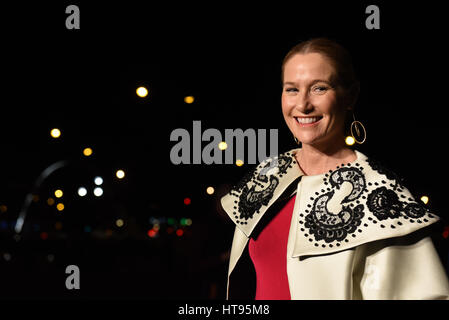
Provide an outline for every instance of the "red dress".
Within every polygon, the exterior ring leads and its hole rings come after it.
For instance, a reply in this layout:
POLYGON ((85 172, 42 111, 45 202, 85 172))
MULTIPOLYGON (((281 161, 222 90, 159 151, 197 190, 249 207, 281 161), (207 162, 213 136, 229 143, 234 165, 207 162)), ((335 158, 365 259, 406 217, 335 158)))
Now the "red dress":
POLYGON ((287 273, 287 244, 293 209, 296 197, 296 194, 265 227, 261 232, 255 241, 252 237, 249 242, 249 253, 255 268, 256 274, 256 300, 291 300, 288 282, 287 273))

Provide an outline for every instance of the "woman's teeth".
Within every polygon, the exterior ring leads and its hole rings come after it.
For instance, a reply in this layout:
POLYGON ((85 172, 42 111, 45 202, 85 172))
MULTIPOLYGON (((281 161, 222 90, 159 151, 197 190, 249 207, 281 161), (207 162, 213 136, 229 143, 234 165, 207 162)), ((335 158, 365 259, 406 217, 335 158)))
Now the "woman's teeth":
POLYGON ((316 122, 320 120, 322 118, 320 117, 309 117, 307 118, 295 118, 298 123, 303 124, 308 124, 316 122))

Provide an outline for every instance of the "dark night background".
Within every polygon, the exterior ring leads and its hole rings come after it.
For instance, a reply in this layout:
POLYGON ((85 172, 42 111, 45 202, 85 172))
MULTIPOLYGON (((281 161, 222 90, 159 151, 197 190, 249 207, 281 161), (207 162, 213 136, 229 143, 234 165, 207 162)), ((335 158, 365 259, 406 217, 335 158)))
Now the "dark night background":
POLYGON ((259 2, 251 6, 221 2, 210 4, 176 4, 156 5, 152 2, 92 3, 74 1, 55 4, 19 4, 2 6, 2 74, 0 122, 0 298, 86 298, 221 299, 225 298, 227 263, 234 226, 217 208, 220 196, 250 169, 252 165, 173 165, 170 160, 170 132, 179 127, 192 132, 192 121, 201 120, 202 129, 217 128, 224 134, 224 128, 279 128, 279 152, 294 148, 295 144, 282 118, 280 99, 280 68, 283 57, 295 43, 317 36, 329 37, 343 44, 351 53, 361 84, 356 114, 367 130, 367 142, 357 149, 382 162, 405 179, 406 184, 415 196, 428 195, 428 206, 445 220, 433 240, 447 269, 449 245, 444 227, 449 225, 445 202, 447 174, 445 149, 447 145, 447 81, 441 76, 447 70, 443 11, 436 5, 392 4, 365 1, 317 3, 259 2), (74 264, 80 267, 81 290, 65 289, 65 266, 74 264), (70 4, 78 4, 81 14, 81 30, 67 30, 65 7, 70 4), (367 30, 365 9, 371 3, 380 7, 380 30, 367 30), (28 192, 35 195, 19 236, 13 229, 28 192), (68 164, 53 173, 34 191, 33 184, 44 169, 63 159, 68 164), (64 210, 60 212, 46 202, 56 189, 63 189, 64 210), (103 176, 103 197, 92 195, 94 176, 103 176), (147 86, 150 95, 143 99, 134 92, 138 86, 147 86), (159 219, 158 237, 152 238, 146 234, 154 225, 155 219, 159 219), (49 133, 52 128, 60 128, 62 136, 54 140, 49 133), (82 199, 76 194, 79 186, 85 186, 89 193, 82 199), (114 176, 117 169, 123 169, 127 175, 120 181, 114 176), (85 147, 91 147, 94 153, 88 158, 81 153, 85 147), (183 103, 186 95, 195 96, 194 104, 183 103), (213 196, 204 192, 209 185, 215 188, 213 196), (185 218, 193 220, 190 226, 180 225, 185 218), (185 232, 181 237, 174 233, 177 227, 185 232), (124 221, 122 228, 116 225, 117 218, 124 221), (186 197, 191 199, 191 205, 183 204, 186 197))

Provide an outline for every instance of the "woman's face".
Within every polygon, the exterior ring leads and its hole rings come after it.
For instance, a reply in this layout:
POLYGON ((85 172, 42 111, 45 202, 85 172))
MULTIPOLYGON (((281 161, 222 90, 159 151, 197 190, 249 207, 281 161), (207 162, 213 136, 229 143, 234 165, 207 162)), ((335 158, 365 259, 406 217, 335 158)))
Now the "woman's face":
POLYGON ((344 130, 344 122, 347 106, 344 105, 343 99, 343 91, 335 83, 335 70, 327 58, 318 53, 310 53, 306 54, 297 54, 291 57, 284 66, 284 73, 282 99, 282 109, 284 118, 290 130, 296 138, 304 144, 325 146, 341 139, 343 142, 344 130))

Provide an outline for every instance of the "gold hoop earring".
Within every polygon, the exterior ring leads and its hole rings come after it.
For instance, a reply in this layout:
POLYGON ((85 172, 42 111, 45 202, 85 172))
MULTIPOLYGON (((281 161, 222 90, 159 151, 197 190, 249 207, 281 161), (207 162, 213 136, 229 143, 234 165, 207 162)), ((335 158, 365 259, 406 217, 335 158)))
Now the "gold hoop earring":
POLYGON ((353 119, 354 119, 350 126, 351 135, 358 144, 362 144, 365 142, 366 138, 366 130, 362 123, 361 122, 356 120, 355 117, 354 112, 353 115, 353 119), (360 127, 363 129, 363 139, 360 139, 361 135, 362 137, 360 127), (357 138, 356 137, 354 134, 354 129, 357 135, 357 138), (358 137, 360 140, 357 139, 358 137))

